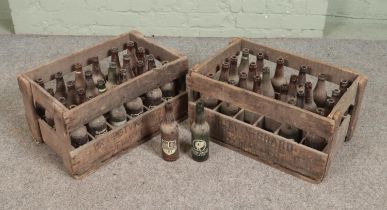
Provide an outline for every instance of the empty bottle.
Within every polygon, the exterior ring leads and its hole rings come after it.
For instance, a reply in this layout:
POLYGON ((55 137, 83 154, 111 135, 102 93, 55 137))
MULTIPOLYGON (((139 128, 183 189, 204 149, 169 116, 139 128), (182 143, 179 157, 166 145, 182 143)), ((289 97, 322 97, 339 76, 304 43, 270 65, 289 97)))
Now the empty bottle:
POLYGON ((306 82, 305 85, 305 100, 304 109, 307 110, 311 112, 316 112, 317 106, 314 101, 313 99, 312 84, 311 82, 306 82))
POLYGON ((97 87, 99 94, 101 94, 105 92, 106 92, 106 88, 105 81, 103 80, 98 80, 97 83, 97 87))
MULTIPOLYGON (((45 111, 44 107, 43 107, 38 103, 35 102, 35 108, 36 112, 40 118, 44 118, 45 111)), ((42 78, 39 78, 35 80, 36 83, 44 89, 45 87, 45 86, 44 82, 42 78)))
POLYGON ((162 156, 164 160, 169 161, 174 161, 178 159, 179 155, 179 140, 178 138, 179 134, 178 125, 174 118, 173 109, 172 103, 168 102, 165 105, 165 117, 163 121, 160 126, 161 138, 161 144, 162 156))
POLYGON ((73 81, 68 81, 66 82, 67 90, 67 103, 69 107, 72 105, 76 105, 76 97, 75 82, 73 81))
POLYGON ((126 55, 123 55, 123 67, 121 68, 126 69, 127 73, 128 79, 131 79, 135 77, 135 75, 131 66, 133 65, 131 65, 130 56, 128 54, 124 54, 126 55))
POLYGON ((300 86, 303 87, 305 86, 306 80, 306 74, 308 70, 308 67, 304 65, 302 65, 299 70, 299 73, 297 81, 297 84, 300 88, 300 86))
POLYGON ((245 72, 241 72, 239 78, 240 78, 238 86, 243 89, 244 89, 248 90, 248 86, 247 81, 248 76, 245 72))
POLYGON ((162 86, 160 88, 162 92, 162 97, 168 100, 169 99, 174 98, 172 97, 176 96, 176 90, 175 83, 176 82, 173 81, 169 82, 162 86))
POLYGON ((67 97, 65 82, 64 81, 62 72, 58 72, 55 74, 56 84, 56 88, 54 96, 57 100, 58 99, 61 97, 67 97))
POLYGON ((257 66, 255 62, 252 62, 251 64, 250 62, 249 69, 247 77, 247 90, 248 90, 252 91, 253 90, 254 80, 254 76, 258 75, 257 74, 257 66))
POLYGON ((107 80, 106 85, 105 83, 107 89, 111 89, 117 85, 117 79, 116 74, 117 64, 115 62, 111 62, 109 65, 108 73, 107 78, 107 80))
POLYGON ((256 74, 261 76, 264 65, 264 53, 262 52, 258 52, 256 56, 256 63, 257 67, 256 74))
MULTIPOLYGON (((220 107, 220 112, 224 114, 229 116, 233 116, 238 113, 239 109, 238 107, 230 103, 223 101, 220 107)), ((231 85, 235 86, 237 85, 234 80, 230 80, 227 82, 231 85)))
MULTIPOLYGON (((117 47, 113 47, 110 51, 111 59, 111 63, 116 63, 116 65, 117 69, 121 69, 121 66, 119 58, 119 49, 117 47)), ((118 73, 117 71, 116 74, 118 73)))
POLYGON ((335 104, 335 100, 332 98, 327 98, 325 104, 326 104, 325 109, 325 114, 328 115, 329 115, 333 108, 335 104))
POLYGON ((129 56, 130 62, 130 67, 132 70, 136 68, 137 60, 135 49, 135 43, 132 41, 128 41, 127 44, 127 55, 129 56))
POLYGON ((145 98, 146 106, 147 106, 151 109, 162 103, 162 92, 160 88, 156 88, 146 93, 146 100, 145 98))
POLYGON ((149 71, 155 68, 156 68, 155 58, 154 58, 153 54, 149 54, 147 57, 147 71, 149 71))
POLYGON ((261 87, 261 77, 260 75, 256 75, 254 78, 254 82, 253 91, 254 92, 258 94, 262 94, 261 87))
MULTIPOLYGON (((278 134, 281 136, 286 137, 284 138, 295 140, 293 141, 298 141, 299 137, 300 130, 295 127, 286 123, 283 123, 281 126, 278 134)), ((293 97, 286 102, 294 106, 296 106, 296 102, 293 97)))
POLYGON ((284 64, 285 60, 282 58, 278 58, 276 62, 276 68, 274 76, 271 81, 275 92, 280 92, 280 89, 282 85, 287 83, 287 82, 284 76, 284 64))
POLYGON ((144 61, 142 60, 138 60, 137 63, 136 71, 136 75, 138 76, 142 74, 143 74, 145 69, 144 68, 144 61))
MULTIPOLYGON (((82 125, 70 133, 71 144, 76 148, 83 145, 87 143, 88 141, 89 140, 86 126, 82 125)), ((70 109, 74 108, 76 106, 74 105, 70 105, 69 108, 70 109)))
POLYGON ((297 107, 302 108, 300 109, 304 108, 305 100, 305 94, 304 90, 300 89, 298 90, 297 91, 297 101, 296 103, 297 107))
POLYGON ((245 48, 242 51, 242 55, 240 64, 238 68, 238 74, 240 74, 242 72, 248 73, 249 65, 249 58, 250 52, 249 54, 249 49, 245 48))
POLYGON ((340 96, 342 96, 346 91, 349 86, 349 81, 347 80, 341 80, 340 83, 339 87, 340 91, 340 96))
POLYGON ((239 78, 237 66, 238 64, 238 60, 237 56, 231 56, 230 60, 229 69, 229 79, 234 80, 238 85, 239 83, 239 78))
POLYGON ((223 62, 222 65, 220 74, 219 79, 219 81, 226 82, 228 82, 229 78, 229 67, 230 67, 228 62, 223 62))
MULTIPOLYGON (((281 86, 280 93, 280 100, 283 102, 287 103, 288 101, 287 97, 288 91, 288 84, 284 84, 281 86)), ((294 101, 294 98, 293 99, 294 101)))
POLYGON ((209 145, 210 131, 210 127, 208 123, 206 122, 204 114, 204 106, 203 102, 199 100, 196 104, 195 120, 194 121, 190 128, 192 137, 191 140, 192 148, 191 146, 191 151, 193 160, 200 162, 207 160, 209 156, 209 145))
MULTIPOLYGON (((45 120, 49 126, 54 127, 54 118, 53 113, 49 112, 50 111, 45 110, 45 115, 44 113, 45 119, 45 120)), ((52 88, 48 88, 47 91, 50 95, 54 97, 54 90, 52 88)))
POLYGON ((146 62, 145 55, 145 49, 142 47, 138 47, 137 53, 136 55, 137 59, 143 61, 145 65, 146 62))
POLYGON ((79 105, 85 102, 86 100, 85 90, 81 88, 81 89, 76 90, 76 105, 79 105))
POLYGON ((333 99, 335 100, 335 104, 340 100, 341 92, 339 89, 334 89, 333 91, 332 89, 332 94, 331 94, 333 99))
POLYGON ((90 58, 90 63, 92 67, 92 76, 94 84, 97 84, 98 80, 103 80, 105 79, 103 73, 102 74, 101 70, 98 57, 94 57, 90 58))
POLYGON ((99 116, 89 122, 88 125, 89 132, 96 138, 101 135, 107 132, 108 130, 108 129, 105 117, 102 115, 99 116))
POLYGON ((121 84, 126 82, 127 80, 128 82, 127 70, 123 68, 123 70, 122 68, 119 72, 118 84, 121 84))
POLYGON ((86 84, 86 98, 93 97, 97 96, 99 94, 98 90, 95 85, 92 77, 92 73, 91 71, 87 71, 85 72, 86 84))
POLYGON ((288 101, 291 97, 292 98, 296 99, 297 95, 297 82, 298 78, 296 74, 295 76, 294 74, 290 76, 290 81, 288 87, 288 101))
POLYGON ((270 71, 269 67, 264 67, 262 72, 263 76, 261 87, 262 94, 268 97, 273 98, 274 98, 274 89, 272 83, 270 79, 270 71))
POLYGON ((117 107, 112 109, 109 113, 109 123, 114 127, 119 127, 123 125, 127 122, 126 111, 124 106, 122 105, 121 105, 117 107))
MULTIPOLYGON (((304 143, 305 145, 320 151, 323 150, 326 145, 327 144, 325 139, 316 135, 311 133, 307 133, 305 136, 305 140, 304 143)), ((325 112, 324 108, 317 108, 315 112, 322 116, 325 116, 325 112)))
POLYGON ((325 102, 327 98, 326 84, 325 84, 326 79, 326 75, 324 74, 320 74, 318 77, 318 81, 314 89, 313 94, 314 100, 317 106, 320 107, 325 107, 325 102))
POLYGON ((138 116, 143 113, 143 102, 140 97, 138 97, 134 99, 126 103, 125 102, 125 107, 127 112, 130 117, 134 118, 138 116))
POLYGON ((75 65, 74 63, 75 79, 75 89, 77 90, 83 88, 81 89, 86 89, 86 83, 82 69, 82 65, 80 63, 76 63, 75 65))

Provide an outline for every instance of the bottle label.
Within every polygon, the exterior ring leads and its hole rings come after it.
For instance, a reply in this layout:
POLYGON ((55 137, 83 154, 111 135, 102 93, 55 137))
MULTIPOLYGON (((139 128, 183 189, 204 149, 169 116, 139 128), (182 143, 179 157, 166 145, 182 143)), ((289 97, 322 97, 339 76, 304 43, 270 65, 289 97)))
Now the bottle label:
POLYGON ((165 140, 162 139, 162 149, 165 154, 170 155, 174 154, 176 152, 177 148, 177 144, 176 140, 169 141, 165 140))
POLYGON ((103 128, 105 129, 99 130, 95 130, 95 137, 97 137, 107 132, 107 127, 103 128))
POLYGON ((195 139, 194 141, 193 139, 192 148, 192 154, 196 156, 205 156, 208 152, 208 146, 206 142, 206 141, 199 139, 195 139))

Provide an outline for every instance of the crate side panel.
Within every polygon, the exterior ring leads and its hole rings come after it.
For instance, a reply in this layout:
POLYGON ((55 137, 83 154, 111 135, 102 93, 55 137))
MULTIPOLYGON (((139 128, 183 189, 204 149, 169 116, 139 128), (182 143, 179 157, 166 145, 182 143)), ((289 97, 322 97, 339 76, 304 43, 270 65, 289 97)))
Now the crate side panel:
POLYGON ((350 105, 354 105, 359 83, 360 78, 358 77, 351 85, 339 100, 335 106, 333 108, 331 112, 327 117, 333 119, 334 114, 335 114, 338 112, 342 115, 347 111, 350 106, 350 105))

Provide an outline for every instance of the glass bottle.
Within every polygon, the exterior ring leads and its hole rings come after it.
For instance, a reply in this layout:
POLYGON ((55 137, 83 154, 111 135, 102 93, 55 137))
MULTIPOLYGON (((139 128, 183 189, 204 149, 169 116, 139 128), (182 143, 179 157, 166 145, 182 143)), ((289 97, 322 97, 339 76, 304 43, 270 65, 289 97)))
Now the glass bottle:
POLYGON ((288 84, 284 84, 281 86, 280 93, 280 101, 287 103, 288 102, 287 98, 288 88, 288 84))
POLYGON ((105 81, 103 80, 98 80, 97 83, 97 87, 99 94, 101 94, 105 92, 106 92, 106 88, 105 81))
POLYGON ((122 105, 119 106, 110 110, 109 115, 109 123, 114 127, 119 127, 123 125, 127 122, 126 111, 124 106, 122 105))
MULTIPOLYGON (((230 103, 223 101, 220 107, 220 112, 224 114, 229 116, 233 116, 238 113, 239 109, 238 107, 230 103)), ((229 79, 228 84, 235 86, 237 85, 234 80, 230 80, 229 79)))
POLYGON ((161 144, 162 156, 164 160, 169 161, 174 161, 178 159, 179 155, 179 140, 178 138, 179 134, 178 125, 174 118, 173 109, 172 103, 168 102, 165 105, 165 118, 163 122, 162 122, 160 126, 161 138, 161 144))
POLYGON ((102 115, 99 116, 89 122, 88 125, 89 132, 96 138, 105 133, 108 131, 107 123, 106 118, 102 115))
POLYGON ((237 66, 238 64, 238 60, 237 56, 233 55, 235 56, 231 56, 230 60, 229 71, 229 79, 234 80, 238 85, 239 83, 239 78, 237 66))
POLYGON ((332 98, 328 98, 326 99, 325 114, 328 115, 329 115, 333 108, 335 104, 335 100, 332 98))
POLYGON ((240 78, 238 86, 243 89, 244 89, 248 90, 248 86, 247 81, 248 76, 245 72, 241 72, 239 78, 240 78))
POLYGON ((97 56, 95 57, 90 58, 90 63, 92 67, 92 77, 94 84, 97 84, 97 81, 101 79, 104 80, 104 76, 102 72, 101 71, 101 70, 98 57, 97 56))
POLYGON ((67 90, 67 103, 69 106, 74 105, 76 105, 76 97, 75 82, 73 81, 68 81, 66 82, 67 90))
POLYGON ((86 100, 85 90, 81 88, 81 89, 76 90, 76 105, 79 105, 85 102, 86 100))
POLYGON ((250 56, 249 50, 248 48, 244 48, 242 51, 241 61, 239 66, 238 69, 238 74, 240 74, 242 72, 248 73, 249 65, 249 54, 250 56))
POLYGON ((67 97, 65 82, 64 81, 62 72, 58 72, 55 74, 56 84, 56 88, 54 96, 57 100, 58 99, 61 97, 67 97))
POLYGON ((155 58, 154 58, 153 54, 149 54, 147 57, 147 71, 149 71, 155 68, 156 68, 155 58))
POLYGON ((298 91, 297 89, 297 101, 296 103, 297 107, 301 108, 302 109, 304 108, 305 100, 305 93, 303 89, 299 89, 298 91))
POLYGON ((90 96, 94 97, 98 95, 99 94, 98 90, 95 85, 92 77, 92 72, 90 71, 85 71, 86 85, 87 89, 86 87, 86 98, 90 97, 90 96))
POLYGON ((299 73, 297 81, 297 85, 300 86, 304 87, 306 82, 306 75, 308 68, 307 66, 303 65, 302 65, 299 70, 299 73))
MULTIPOLYGON (((49 126, 54 127, 54 118, 53 113, 48 112, 50 111, 45 110, 45 120, 49 126)), ((52 88, 48 88, 47 91, 50 95, 54 97, 54 90, 52 88)))
MULTIPOLYGON (((87 143, 89 140, 86 126, 82 125, 70 133, 71 144, 76 148, 81 146, 87 143)), ((74 105, 70 105, 69 108, 70 109, 74 108, 76 106, 74 105)))
POLYGON ((318 77, 318 81, 314 89, 313 94, 314 100, 317 106, 320 107, 325 107, 325 102, 327 98, 326 84, 325 84, 326 79, 326 75, 324 74, 320 74, 318 77))
POLYGON ((65 107, 69 107, 68 106, 66 98, 62 97, 61 97, 58 99, 60 103, 64 105, 65 107))
POLYGON ((229 78, 229 67, 230 67, 228 62, 223 62, 222 65, 220 74, 219 79, 219 81, 226 82, 228 82, 229 78))
POLYGON ((262 72, 263 76, 261 88, 262 94, 268 97, 273 98, 274 98, 274 89, 272 83, 270 79, 270 71, 269 67, 264 67, 262 72))
POLYGON ((137 62, 136 71, 136 75, 138 76, 144 73, 144 61, 142 60, 138 60, 137 62))
POLYGON ((284 76, 284 64, 285 60, 281 57, 277 59, 276 63, 276 67, 275 74, 271 81, 275 92, 280 92, 280 89, 282 85, 287 83, 287 82, 284 76))
POLYGON ((340 96, 342 96, 346 91, 349 86, 349 81, 347 80, 341 80, 339 86, 340 92, 340 96))
MULTIPOLYGON (((35 108, 36 112, 40 118, 44 118, 45 109, 40 104, 35 102, 35 108)), ((42 78, 37 78, 35 81, 36 83, 44 89, 45 87, 45 86, 44 82, 42 78)))
POLYGON ((77 90, 83 88, 81 89, 86 89, 86 83, 82 69, 82 65, 80 63, 76 63, 75 65, 74 63, 75 79, 75 89, 77 90))
POLYGON ((253 91, 251 90, 253 90, 254 80, 254 76, 258 75, 257 74, 257 64, 254 62, 252 62, 251 64, 250 62, 249 69, 247 77, 247 90, 253 91))
POLYGON ((264 53, 262 52, 258 52, 256 56, 256 61, 257 69, 256 74, 261 76, 264 65, 264 53))
POLYGON ((128 81, 127 70, 123 68, 124 69, 120 69, 119 74, 118 84, 121 84, 127 81, 128 81))
POLYGON ((317 106, 314 101, 313 98, 312 87, 312 83, 310 82, 306 82, 305 85, 305 100, 304 109, 309 111, 312 112, 316 112, 317 106))
POLYGON ((127 44, 127 55, 129 56, 130 62, 130 67, 132 70, 136 68, 137 60, 135 49, 135 43, 132 41, 128 41, 127 44))
POLYGON ((133 70, 131 66, 133 65, 131 65, 130 56, 128 54, 124 54, 126 55, 123 55, 123 67, 121 68, 126 69, 128 77, 128 79, 134 78, 135 76, 133 70))
POLYGON ((147 106, 151 109, 162 103, 162 92, 160 88, 156 88, 152 90, 147 92, 146 95, 145 101, 147 106))
MULTIPOLYGON (((218 100, 214 98, 207 96, 203 93, 201 93, 201 99, 203 102, 205 107, 207 107, 211 109, 215 108, 218 104, 218 100)), ((207 77, 212 78, 210 79, 214 79, 214 75, 213 73, 209 73, 208 75, 207 73, 207 77)))
MULTIPOLYGON (((304 144, 309 147, 313 148, 320 151, 323 150, 327 143, 325 139, 314 134, 308 133, 305 135, 305 139, 304 144)), ((316 111, 316 113, 322 116, 325 116, 325 112, 324 108, 317 108, 316 111)))
POLYGON ((114 63, 112 62, 116 63, 116 65, 117 69, 121 69, 121 66, 119 56, 119 49, 117 47, 113 47, 110 51, 111 59, 111 63, 114 63))
POLYGON ((297 82, 298 78, 296 74, 295 76, 294 74, 290 76, 290 81, 288 87, 288 101, 291 97, 292 98, 296 99, 297 95, 297 82))
POLYGON ((199 100, 196 104, 195 120, 194 121, 190 128, 192 137, 191 139, 191 143, 192 147, 191 146, 192 159, 196 161, 201 162, 207 160, 209 156, 209 144, 210 132, 210 128, 209 124, 205 121, 204 110, 204 106, 203 102, 199 100))
POLYGON ((340 99, 341 95, 341 91, 338 89, 333 89, 332 92, 331 97, 332 95, 332 97, 335 101, 335 105, 340 99))
POLYGON ((125 102, 125 107, 127 112, 130 117, 134 118, 138 116, 143 113, 143 102, 140 97, 138 97, 134 99, 126 103, 125 102))
POLYGON ((261 87, 261 77, 260 75, 256 75, 254 78, 254 82, 253 91, 254 92, 258 94, 262 94, 261 87))
MULTIPOLYGON (((286 123, 283 123, 281 126, 278 134, 281 136, 286 137, 284 138, 290 139, 294 141, 297 141, 299 138, 300 131, 297 128, 286 123)), ((291 105, 296 106, 296 102, 293 97, 286 102, 291 105)))
POLYGON ((107 89, 111 89, 117 85, 116 71, 117 67, 116 63, 115 62, 111 62, 109 65, 107 80, 106 84, 105 84, 107 89))
POLYGON ((162 92, 162 97, 166 99, 170 99, 174 97, 175 95, 176 97, 176 90, 175 83, 176 82, 173 81, 169 82, 162 86, 160 88, 162 92))

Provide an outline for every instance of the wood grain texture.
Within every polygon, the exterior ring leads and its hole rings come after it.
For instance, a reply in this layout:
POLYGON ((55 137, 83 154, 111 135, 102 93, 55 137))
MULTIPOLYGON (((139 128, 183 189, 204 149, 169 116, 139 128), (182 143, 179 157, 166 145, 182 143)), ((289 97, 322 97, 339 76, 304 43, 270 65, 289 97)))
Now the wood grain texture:
POLYGON ((352 71, 348 69, 337 67, 333 65, 327 64, 320 61, 291 53, 281 50, 276 49, 266 46, 258 44, 250 40, 246 39, 242 39, 241 46, 242 44, 242 48, 248 48, 254 52, 258 52, 259 50, 263 50, 266 55, 268 60, 275 62, 277 58, 282 57, 286 60, 286 66, 290 67, 298 71, 301 65, 306 65, 311 67, 311 71, 308 73, 316 77, 322 73, 328 75, 327 80, 337 84, 339 84, 341 79, 345 79, 349 81, 353 81, 358 74, 357 74, 352 71))
POLYGON ((196 72, 192 72, 187 81, 188 86, 193 90, 205 93, 207 96, 231 103, 255 113, 266 116, 280 122, 289 124, 305 131, 309 131, 327 139, 329 139, 333 134, 335 125, 333 120, 299 108, 277 100, 237 87, 215 80, 211 79, 196 72))
MULTIPOLYGON (((342 115, 347 111, 350 106, 350 105, 354 105, 357 92, 358 88, 358 84, 360 80, 360 79, 358 76, 355 80, 343 95, 339 100, 335 106, 333 108, 331 112, 327 117, 333 119, 334 113, 335 115, 338 111, 342 115)), ((337 120, 340 121, 341 119, 341 118, 337 120)))
MULTIPOLYGON (((328 155, 324 153, 290 141, 259 128, 243 122, 231 117, 223 115, 213 110, 206 108, 205 111, 206 120, 210 124, 211 130, 211 137, 219 141, 242 150, 256 157, 263 162, 272 165, 276 165, 293 173, 300 174, 317 182, 323 179, 327 162, 328 155)), ((189 117, 193 118, 195 108, 195 104, 193 102, 189 102, 189 117)))
POLYGON ((17 78, 18 83, 20 91, 21 92, 25 110, 25 114, 26 118, 33 140, 38 143, 42 143, 43 142, 41 133, 38 121, 39 116, 37 114, 35 110, 34 100, 31 87, 30 82, 26 76, 24 75, 19 75, 17 78))

